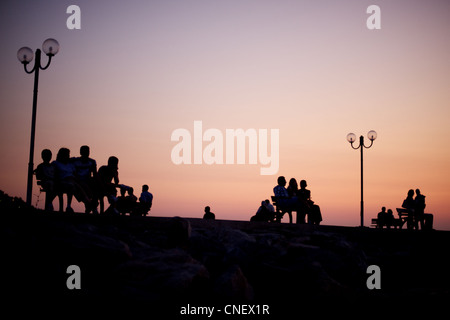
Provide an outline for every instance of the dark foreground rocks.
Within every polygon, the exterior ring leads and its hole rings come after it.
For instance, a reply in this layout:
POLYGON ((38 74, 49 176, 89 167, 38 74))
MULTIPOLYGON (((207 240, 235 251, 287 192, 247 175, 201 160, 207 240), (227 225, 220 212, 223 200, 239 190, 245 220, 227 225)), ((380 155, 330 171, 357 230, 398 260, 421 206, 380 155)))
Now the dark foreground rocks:
POLYGON ((104 313, 120 306, 134 310, 138 307, 176 317, 185 306, 216 306, 216 310, 230 304, 269 305, 272 315, 301 314, 305 309, 319 314, 328 311, 348 313, 361 309, 374 311, 394 307, 403 313, 409 308, 433 310, 450 297, 450 233, 441 231, 418 232, 321 226, 256 223, 232 221, 206 221, 198 219, 106 216, 75 214, 46 213, 33 210, 17 210, 10 212, 3 210, 0 217, 1 292, 3 305, 13 307, 18 313, 31 311, 35 314, 45 314, 59 306, 63 306, 69 310, 93 310, 96 306, 104 313), (367 267, 376 264, 381 269, 381 289, 367 289, 367 267), (69 289, 67 283, 71 274, 66 271, 71 264, 80 267, 80 289, 69 289))

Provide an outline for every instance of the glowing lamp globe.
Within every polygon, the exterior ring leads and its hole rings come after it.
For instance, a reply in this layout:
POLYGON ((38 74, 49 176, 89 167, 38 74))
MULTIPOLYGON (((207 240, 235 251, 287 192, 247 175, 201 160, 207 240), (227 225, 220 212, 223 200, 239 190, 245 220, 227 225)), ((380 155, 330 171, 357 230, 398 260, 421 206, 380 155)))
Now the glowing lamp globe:
POLYGON ((34 56, 34 54, 32 50, 28 47, 23 47, 19 49, 17 53, 17 57, 20 62, 24 64, 28 64, 29 63, 33 60, 34 56))
POLYGON ((55 39, 49 38, 50 39, 45 40, 42 46, 42 49, 46 55, 51 56, 53 56, 57 54, 59 50, 59 43, 55 39))
POLYGON ((349 133, 347 136, 347 141, 351 143, 355 142, 356 140, 356 135, 353 133, 349 133))

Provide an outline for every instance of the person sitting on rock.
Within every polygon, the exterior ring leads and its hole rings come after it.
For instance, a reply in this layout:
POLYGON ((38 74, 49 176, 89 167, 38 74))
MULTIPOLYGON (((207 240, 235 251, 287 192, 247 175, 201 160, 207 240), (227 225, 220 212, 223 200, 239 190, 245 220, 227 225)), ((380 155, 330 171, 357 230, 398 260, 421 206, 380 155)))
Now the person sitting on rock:
POLYGON ((215 220, 215 215, 214 213, 210 211, 210 207, 208 206, 206 206, 204 210, 205 210, 205 215, 204 213, 203 219, 208 220, 215 220))
POLYGON ((153 196, 152 193, 149 192, 149 186, 145 184, 142 187, 142 191, 139 200, 141 208, 142 215, 146 216, 151 209, 153 200, 153 196))
POLYGON ((263 200, 255 215, 251 217, 250 221, 255 222, 255 221, 268 222, 272 221, 274 217, 274 212, 272 211, 271 213, 266 203, 267 202, 263 200))

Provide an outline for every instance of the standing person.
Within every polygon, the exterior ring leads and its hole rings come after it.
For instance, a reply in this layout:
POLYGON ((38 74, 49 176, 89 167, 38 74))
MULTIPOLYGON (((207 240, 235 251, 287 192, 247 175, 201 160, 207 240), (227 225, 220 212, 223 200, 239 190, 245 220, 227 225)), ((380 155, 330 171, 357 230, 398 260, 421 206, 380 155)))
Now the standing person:
POLYGON ((116 156, 111 156, 108 160, 108 164, 100 167, 97 174, 97 191, 99 196, 100 208, 100 213, 104 213, 104 197, 106 196, 110 205, 111 210, 115 210, 117 192, 116 187, 118 187, 119 182, 118 171, 118 164, 119 160, 116 156))
POLYGON ((45 210, 53 211, 53 206, 52 202, 56 196, 54 183, 55 175, 55 170, 54 166, 50 162, 52 157, 52 153, 50 149, 45 149, 41 151, 41 155, 43 162, 37 166, 37 167, 34 171, 37 180, 37 184, 41 186, 42 190, 46 193, 45 200, 45 210))
POLYGON ((415 219, 414 225, 417 231, 418 229, 419 231, 419 221, 420 223, 420 227, 422 231, 424 228, 424 210, 426 206, 425 201, 425 196, 421 194, 421 193, 420 189, 416 189, 416 196, 414 200, 415 208, 414 221, 415 219))
POLYGON ((83 189, 78 182, 76 175, 76 170, 74 165, 70 160, 70 150, 66 148, 61 148, 58 152, 56 160, 52 162, 55 168, 55 175, 56 187, 58 194, 60 205, 60 212, 64 211, 63 210, 63 193, 66 193, 67 197, 67 203, 66 212, 73 212, 71 205, 74 194, 78 201, 86 203, 90 202, 91 200, 86 194, 83 189))
POLYGON ((97 165, 95 160, 89 157, 90 155, 90 150, 89 146, 85 145, 80 148, 80 157, 74 158, 72 160, 76 170, 76 174, 80 184, 84 188, 85 192, 92 200, 91 204, 85 203, 85 212, 88 213, 92 211, 93 213, 97 213, 97 208, 98 202, 97 198, 94 194, 94 183, 97 173, 97 165))
POLYGON ((142 187, 142 192, 140 196, 139 201, 141 203, 141 207, 144 217, 149 212, 152 206, 153 196, 148 190, 149 190, 149 186, 145 184, 142 187))
POLYGON ((413 228, 415 212, 415 202, 413 196, 414 198, 414 190, 410 189, 407 194, 407 198, 403 201, 402 206, 404 208, 408 211, 407 223, 407 227, 408 229, 412 229, 413 228))
POLYGON ((215 215, 214 213, 210 211, 210 207, 208 206, 206 206, 204 210, 205 210, 205 215, 204 213, 203 219, 208 220, 215 220, 215 215))

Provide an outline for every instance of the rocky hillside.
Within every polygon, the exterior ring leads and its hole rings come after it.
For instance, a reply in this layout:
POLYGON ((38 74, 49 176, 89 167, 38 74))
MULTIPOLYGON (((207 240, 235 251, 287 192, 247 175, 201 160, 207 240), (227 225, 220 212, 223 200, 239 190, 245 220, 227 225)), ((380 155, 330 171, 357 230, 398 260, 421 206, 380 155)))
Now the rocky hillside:
MULTIPOLYGON (((439 306, 441 300, 450 298, 450 264, 449 255, 450 233, 441 231, 419 232, 341 227, 258 223, 231 221, 207 221, 198 219, 114 216, 48 213, 4 202, 0 204, 1 214, 1 286, 4 305, 37 305, 45 314, 55 306, 69 305, 81 310, 101 306, 102 311, 111 310, 118 306, 136 306, 180 316, 185 307, 215 306, 216 310, 230 304, 269 305, 271 315, 296 314, 305 309, 324 312, 331 306, 347 311, 356 307, 379 311, 391 306, 401 306, 402 313, 412 300, 439 306), (369 289, 367 267, 374 264, 380 268, 380 289, 369 289), (79 278, 67 268, 72 265, 79 266, 79 278), (67 282, 75 283, 78 278, 80 289, 69 289, 67 282)), ((18 308, 16 312, 28 312, 29 308, 18 308)))

